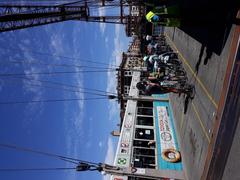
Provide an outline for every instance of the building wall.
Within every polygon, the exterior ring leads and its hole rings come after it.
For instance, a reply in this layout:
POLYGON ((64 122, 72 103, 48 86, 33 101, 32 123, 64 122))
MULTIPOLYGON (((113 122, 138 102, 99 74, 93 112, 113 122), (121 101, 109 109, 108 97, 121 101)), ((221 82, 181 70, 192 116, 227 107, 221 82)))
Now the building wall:
MULTIPOLYGON (((134 38, 130 45, 128 49, 128 52, 124 53, 123 54, 122 58, 122 62, 120 66, 120 71, 119 71, 117 76, 118 82, 117 90, 118 92, 118 97, 127 96, 129 95, 129 92, 132 78, 133 68, 138 67, 142 67, 142 56, 140 50, 140 41, 138 38, 134 38)), ((120 111, 124 113, 125 111, 126 105, 126 101, 120 98, 119 99, 120 107, 120 111)), ((122 124, 122 116, 120 116, 121 120, 120 124, 122 124)), ((121 125, 120 128, 121 130, 121 125)))

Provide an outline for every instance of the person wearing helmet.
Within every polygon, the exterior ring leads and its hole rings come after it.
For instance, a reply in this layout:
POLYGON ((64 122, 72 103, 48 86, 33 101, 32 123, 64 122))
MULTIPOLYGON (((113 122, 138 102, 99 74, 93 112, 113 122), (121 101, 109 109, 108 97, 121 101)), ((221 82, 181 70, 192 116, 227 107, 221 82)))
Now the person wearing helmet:
POLYGON ((145 67, 148 67, 148 62, 149 56, 145 55, 143 58, 143 63, 145 67))
POLYGON ((144 92, 146 88, 147 83, 146 85, 145 81, 141 81, 136 84, 137 89, 144 92))
POLYGON ((147 46, 148 51, 151 55, 152 54, 156 53, 159 46, 159 44, 154 42, 150 42, 147 46))
POLYGON ((150 57, 146 55, 146 56, 143 57, 143 61, 146 62, 147 62, 149 58, 150 57))
POLYGON ((149 56, 144 56, 143 60, 144 64, 144 67, 147 67, 147 70, 151 72, 153 71, 153 62, 152 64, 149 60, 149 56))
POLYGON ((145 15, 147 21, 152 23, 154 24, 158 24, 164 26, 174 27, 178 27, 181 25, 181 21, 179 5, 177 4, 174 4, 170 5, 166 5, 168 6, 162 5, 164 6, 155 7, 145 15))
POLYGON ((153 64, 157 61, 158 61, 158 55, 154 54, 150 56, 149 57, 149 61, 152 65, 153 64))
POLYGON ((153 83, 149 81, 141 81, 137 83, 136 86, 138 90, 142 91, 142 93, 146 94, 144 95, 160 94, 164 94, 170 92, 167 89, 163 88, 160 84, 156 83, 153 83))
POLYGON ((173 93, 178 93, 176 94, 183 93, 189 93, 187 89, 177 89, 173 87, 167 87, 163 86, 158 82, 154 83, 148 80, 146 81, 141 81, 136 84, 137 89, 142 92, 142 93, 146 95, 159 94, 173 93))
POLYGON ((147 41, 151 41, 152 40, 152 36, 148 35, 147 34, 146 39, 147 41))
POLYGON ((162 15, 158 15, 152 11, 151 11, 147 13, 146 17, 147 21, 148 21, 154 24, 158 24, 163 26, 172 27, 180 27, 181 23, 181 19, 177 18, 166 17, 166 16, 165 14, 163 18, 162 16, 164 15, 160 16, 162 15))
POLYGON ((147 22, 148 21, 152 23, 158 23, 160 19, 158 15, 154 12, 153 11, 149 11, 146 15, 147 22))

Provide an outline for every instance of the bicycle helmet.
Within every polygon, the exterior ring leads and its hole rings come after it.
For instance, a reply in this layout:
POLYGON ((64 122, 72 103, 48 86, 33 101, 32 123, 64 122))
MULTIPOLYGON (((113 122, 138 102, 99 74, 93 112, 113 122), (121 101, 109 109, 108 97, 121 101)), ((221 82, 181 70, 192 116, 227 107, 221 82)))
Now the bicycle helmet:
POLYGON ((152 64, 156 61, 158 61, 158 56, 154 54, 155 55, 151 55, 149 58, 149 62, 152 64))
POLYGON ((137 89, 140 90, 144 91, 145 89, 145 83, 143 82, 138 82, 136 85, 137 89))
POLYGON ((152 36, 148 35, 146 37, 147 42, 148 41, 152 40, 152 36))
POLYGON ((143 60, 144 62, 148 61, 149 57, 148 56, 144 56, 143 60))

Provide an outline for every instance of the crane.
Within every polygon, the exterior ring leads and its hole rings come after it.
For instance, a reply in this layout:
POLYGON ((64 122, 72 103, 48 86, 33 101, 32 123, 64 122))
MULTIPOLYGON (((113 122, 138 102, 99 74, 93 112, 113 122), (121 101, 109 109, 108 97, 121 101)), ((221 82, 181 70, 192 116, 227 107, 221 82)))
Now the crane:
POLYGON ((128 22, 131 22, 131 15, 124 15, 124 8, 129 6, 129 3, 132 3, 124 0, 115 1, 111 0, 103 0, 99 1, 93 0, 82 0, 58 5, 47 5, 25 4, 0 4, 0 32, 4 32, 32 27, 66 21, 73 20, 92 22, 106 23, 123 24, 128 24, 128 22), (90 12, 101 8, 105 8, 107 10, 111 8, 119 8, 119 14, 115 15, 95 15, 90 12))

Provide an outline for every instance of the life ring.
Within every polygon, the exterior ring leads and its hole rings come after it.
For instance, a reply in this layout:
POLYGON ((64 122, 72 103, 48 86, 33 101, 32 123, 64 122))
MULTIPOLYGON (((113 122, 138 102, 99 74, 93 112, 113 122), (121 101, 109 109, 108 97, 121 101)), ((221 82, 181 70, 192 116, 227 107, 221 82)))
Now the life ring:
POLYGON ((180 161, 181 159, 181 157, 180 152, 174 149, 166 149, 164 150, 163 150, 162 154, 162 158, 166 161, 174 163, 180 161))
POLYGON ((137 172, 137 168, 135 167, 131 167, 131 173, 136 173, 137 172))

